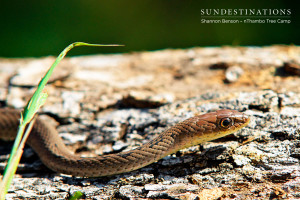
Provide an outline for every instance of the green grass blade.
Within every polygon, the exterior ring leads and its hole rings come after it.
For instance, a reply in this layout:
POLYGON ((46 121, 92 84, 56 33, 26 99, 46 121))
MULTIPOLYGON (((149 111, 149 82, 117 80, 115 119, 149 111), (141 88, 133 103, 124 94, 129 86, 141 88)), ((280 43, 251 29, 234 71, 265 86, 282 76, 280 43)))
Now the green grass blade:
POLYGON ((74 192, 73 195, 68 199, 71 200, 75 200, 80 199, 83 195, 83 193, 79 191, 74 192))
MULTIPOLYGON (((35 120, 32 120, 26 130, 26 132, 19 145, 18 148, 15 153, 15 156, 11 157, 10 164, 8 161, 8 166, 11 166, 5 169, 5 174, 9 174, 11 176, 4 176, 4 178, 2 182, 0 182, 6 185, 3 185, 3 187, 7 192, 9 188, 9 186, 17 169, 18 164, 21 158, 22 152, 23 154, 23 149, 25 145, 25 143, 28 137, 33 126, 35 120)), ((24 126, 20 128, 21 133, 22 131, 23 133, 25 128, 24 126)), ((1 194, 2 194, 1 190, 0 193, 1 194)), ((1 189, 2 187, 2 186, 0 187, 1 189)))
POLYGON ((121 45, 111 44, 107 45, 99 44, 92 44, 81 42, 76 42, 71 44, 62 51, 51 66, 39 83, 37 88, 30 100, 28 102, 24 109, 21 113, 20 123, 17 136, 7 165, 4 172, 3 179, 0 184, 0 200, 5 199, 5 196, 9 188, 9 186, 16 171, 19 161, 21 157, 24 145, 32 127, 33 123, 30 124, 24 137, 23 136, 24 130, 27 125, 33 118, 38 110, 45 102, 48 96, 47 92, 43 92, 46 85, 55 68, 71 49, 77 46, 123 46, 121 45))
POLYGON ((122 46, 120 45, 112 44, 108 45, 98 44, 92 44, 81 42, 76 42, 71 44, 62 51, 51 66, 44 77, 41 80, 38 85, 37 89, 30 100, 29 101, 22 114, 21 121, 22 122, 27 123, 31 120, 35 113, 39 108, 40 107, 38 103, 39 99, 40 99, 40 95, 44 89, 44 88, 53 72, 55 68, 66 55, 71 49, 77 46, 122 46))

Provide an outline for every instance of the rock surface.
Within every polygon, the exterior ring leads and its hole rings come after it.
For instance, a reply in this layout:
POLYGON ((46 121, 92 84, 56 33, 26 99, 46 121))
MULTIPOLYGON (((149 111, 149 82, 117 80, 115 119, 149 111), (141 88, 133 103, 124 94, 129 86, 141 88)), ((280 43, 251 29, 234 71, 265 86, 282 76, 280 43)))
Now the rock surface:
MULTIPOLYGON (((49 97, 41 112, 47 120, 52 121, 71 150, 83 156, 112 153, 131 149, 145 143, 166 128, 195 114, 226 108, 244 111, 252 117, 251 124, 234 135, 200 145, 184 149, 157 162, 134 172, 103 178, 83 178, 57 174, 45 168, 30 148, 26 148, 18 173, 9 190, 8 199, 65 199, 76 191, 82 191, 87 199, 125 199, 148 198, 175 199, 245 199, 249 198, 262 199, 291 199, 300 198, 300 168, 299 164, 300 154, 300 78, 285 71, 283 66, 289 62, 300 63, 300 48, 293 46, 271 46, 269 47, 248 47, 196 48, 184 50, 168 50, 116 55, 87 56, 67 58, 57 68, 47 87, 49 97), (226 70, 237 65, 240 72, 232 81, 226 80, 226 70)), ((0 106, 22 107, 31 96, 35 85, 54 60, 52 57, 37 59, 0 59, 0 106)), ((0 150, 0 160, 2 169, 11 145, 1 141, 0 150)))

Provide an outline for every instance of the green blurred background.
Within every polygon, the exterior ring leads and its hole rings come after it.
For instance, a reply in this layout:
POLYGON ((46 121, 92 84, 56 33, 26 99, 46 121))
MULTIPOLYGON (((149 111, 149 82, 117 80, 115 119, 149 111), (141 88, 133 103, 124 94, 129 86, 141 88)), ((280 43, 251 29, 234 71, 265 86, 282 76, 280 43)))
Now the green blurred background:
POLYGON ((1 1, 0 12, 1 17, 0 26, 0 57, 34 57, 52 55, 56 56, 65 47, 72 42, 79 41, 107 44, 114 43, 127 45, 123 47, 110 47, 106 48, 82 47, 72 50, 69 55, 81 55, 103 53, 130 52, 135 51, 153 50, 169 48, 187 48, 197 46, 214 46, 231 45, 254 46, 277 44, 299 44, 300 29, 299 25, 299 8, 298 1, 275 0, 271 1, 256 0, 248 1, 213 1, 171 0, 114 0, 106 1, 86 0, 60 1, 56 0, 30 1, 13 1, 1 1), (200 8, 265 8, 292 9, 292 24, 201 24, 200 8))

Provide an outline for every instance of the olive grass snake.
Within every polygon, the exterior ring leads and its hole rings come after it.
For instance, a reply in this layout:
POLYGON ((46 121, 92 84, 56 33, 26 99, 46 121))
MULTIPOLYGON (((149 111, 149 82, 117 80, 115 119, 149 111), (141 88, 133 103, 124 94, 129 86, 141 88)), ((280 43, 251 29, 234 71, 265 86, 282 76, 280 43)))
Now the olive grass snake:
MULTIPOLYGON (((49 168, 57 172, 76 176, 89 177, 97 177, 113 175, 132 171, 141 168, 181 149, 219 138, 230 134, 244 127, 249 123, 250 119, 246 114, 232 110, 220 110, 218 111, 192 117, 177 124, 164 131, 152 140, 145 144, 132 150, 115 154, 110 154, 101 156, 84 158, 74 154, 66 147, 55 128, 41 119, 37 118, 27 142, 38 155, 43 163, 49 168)), ((15 138, 19 121, 20 112, 12 109, 0 108, 0 139, 7 140, 12 140, 15 138)))

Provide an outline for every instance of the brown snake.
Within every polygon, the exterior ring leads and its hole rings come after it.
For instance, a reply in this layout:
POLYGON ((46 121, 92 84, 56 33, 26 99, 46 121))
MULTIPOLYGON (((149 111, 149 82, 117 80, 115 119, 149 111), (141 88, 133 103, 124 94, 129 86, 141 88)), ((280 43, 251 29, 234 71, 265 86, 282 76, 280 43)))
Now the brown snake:
MULTIPOLYGON (((250 119, 247 115, 233 110, 220 110, 215 112, 211 112, 203 115, 197 115, 183 121, 164 131, 155 138, 147 143, 133 150, 125 152, 94 157, 85 158, 72 154, 64 144, 54 127, 42 120, 37 118, 27 142, 39 156, 42 162, 51 169, 57 172, 76 176, 89 177, 97 177, 113 175, 132 171, 141 168, 181 149, 185 148, 222 137, 232 133, 244 127, 249 123, 250 119)), ((20 111, 9 109, 0 109, 0 138, 4 140, 11 140, 15 138, 19 121, 20 111)))

